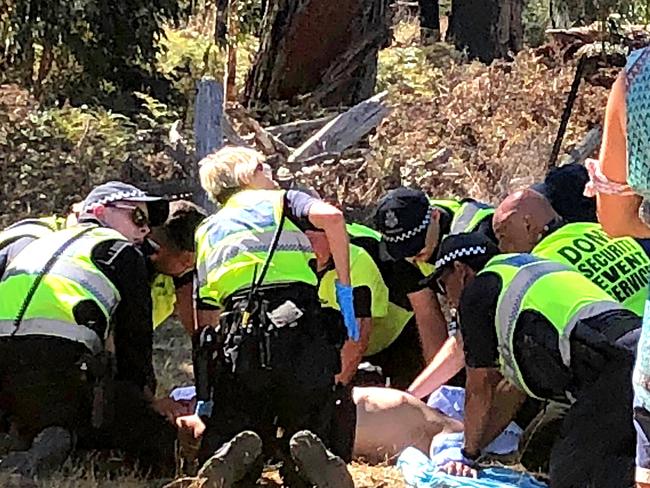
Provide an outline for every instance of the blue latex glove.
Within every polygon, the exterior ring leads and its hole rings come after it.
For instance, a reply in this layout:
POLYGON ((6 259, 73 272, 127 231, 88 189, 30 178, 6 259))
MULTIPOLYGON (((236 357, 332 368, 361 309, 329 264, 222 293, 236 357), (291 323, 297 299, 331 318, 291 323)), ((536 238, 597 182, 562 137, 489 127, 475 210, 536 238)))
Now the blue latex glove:
POLYGON ((355 315, 354 304, 353 287, 349 285, 344 285, 337 281, 335 285, 336 289, 336 299, 343 317, 345 326, 348 332, 348 337, 357 343, 360 337, 360 332, 357 320, 355 315))

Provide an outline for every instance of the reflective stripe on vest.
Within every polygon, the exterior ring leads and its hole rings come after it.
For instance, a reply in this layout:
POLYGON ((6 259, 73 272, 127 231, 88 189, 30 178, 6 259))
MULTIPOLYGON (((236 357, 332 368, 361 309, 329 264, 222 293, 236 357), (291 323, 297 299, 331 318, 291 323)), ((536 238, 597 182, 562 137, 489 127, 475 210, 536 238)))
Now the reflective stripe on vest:
MULTIPOLYGON (((270 231, 266 231, 259 234, 248 235, 239 239, 229 239, 229 243, 224 243, 216 248, 206 263, 210 269, 215 269, 234 259, 241 254, 250 253, 264 253, 268 251, 275 235, 275 229, 270 231)), ((311 252, 312 248, 308 240, 305 241, 306 237, 301 231, 287 231, 283 230, 281 234, 276 248, 276 252, 288 251, 311 252)))
POLYGON ((620 310, 621 306, 608 298, 606 294, 596 287, 579 274, 563 264, 537 258, 530 255, 523 255, 498 256, 490 261, 481 273, 494 272, 501 276, 503 283, 496 310, 496 327, 502 374, 523 391, 532 397, 539 398, 526 384, 514 355, 514 337, 519 315, 525 310, 533 310, 542 314, 558 331, 558 346, 564 365, 570 367, 571 362, 570 351, 570 336, 577 322, 608 311, 620 310), (555 293, 558 312, 554 310, 540 310, 525 304, 530 298, 531 290, 544 278, 564 272, 559 281, 564 282, 574 279, 579 287, 585 288, 585 299, 579 300, 571 296, 575 291, 571 289, 569 294, 557 295, 557 289, 537 289, 532 293, 555 293), (567 300, 567 306, 562 306, 563 300, 567 300))
MULTIPOLYGON (((220 307, 224 300, 235 292, 249 287, 256 281, 265 261, 284 207, 285 192, 281 190, 246 190, 233 195, 217 213, 208 218, 196 231, 197 251, 197 272, 200 298, 220 307)), ((316 286, 318 281, 308 262, 314 257, 309 239, 291 220, 286 218, 277 248, 271 261, 264 283, 305 283, 316 286)))
POLYGON ((25 237, 29 237, 37 239, 51 234, 56 231, 62 229, 64 225, 64 220, 53 216, 40 219, 25 219, 11 225, 0 233, 0 249, 1 249, 18 240, 25 237))
MULTIPOLYGON (((48 273, 48 276, 54 276, 69 279, 79 284, 91 292, 104 309, 112 312, 119 299, 115 292, 114 285, 104 278, 98 278, 98 273, 89 270, 76 267, 72 267, 68 262, 57 261, 48 273)), ((3 276, 3 280, 16 276, 25 274, 32 275, 37 275, 43 268, 50 256, 45 256, 46 259, 37 259, 27 267, 11 267, 3 276)))
MULTIPOLYGON (((371 293, 371 316, 373 319, 386 316, 388 309, 388 297, 389 293, 379 270, 377 266, 368 253, 362 248, 355 245, 350 245, 350 272, 351 284, 353 288, 367 287, 371 293)), ((319 284, 319 297, 323 303, 323 306, 340 310, 336 297, 336 290, 335 283, 338 278, 337 274, 335 270, 328 270, 322 277, 319 284)))
POLYGON ((21 337, 33 335, 41 335, 57 337, 84 344, 93 353, 99 353, 103 349, 102 340, 94 331, 87 327, 78 325, 71 327, 71 323, 61 320, 38 318, 30 318, 22 321, 17 331, 16 331, 13 320, 0 320, 0 336, 8 336, 21 337))
POLYGON ((539 242, 531 252, 533 255, 564 263, 583 275, 605 291, 613 298, 624 305, 639 316, 643 315, 647 293, 648 276, 650 275, 650 258, 640 244, 634 239, 630 237, 612 238, 605 233, 600 224, 594 223, 570 223, 554 231, 539 242))
POLYGON ((473 201, 463 202, 460 208, 455 214, 450 229, 450 234, 455 234, 474 231, 481 222, 487 217, 494 214, 494 209, 488 205, 473 201))
MULTIPOLYGON (((72 241, 61 254, 48 273, 43 276, 26 311, 19 330, 21 335, 45 333, 50 329, 53 335, 87 343, 95 332, 81 324, 77 324, 75 317, 75 308, 81 301, 93 301, 103 313, 106 323, 110 323, 112 314, 121 297, 113 284, 94 264, 91 259, 92 251, 97 244, 110 240, 123 241, 124 246, 130 245, 121 234, 111 229, 96 227, 72 241), (62 331, 64 323, 70 331, 62 331), (24 327, 28 323, 32 325, 24 327)), ((81 231, 78 227, 53 233, 52 235, 34 241, 24 248, 14 259, 0 282, 0 321, 13 324, 25 299, 27 294, 47 262, 73 237, 81 231)), ((13 333, 13 326, 9 332, 13 333)))

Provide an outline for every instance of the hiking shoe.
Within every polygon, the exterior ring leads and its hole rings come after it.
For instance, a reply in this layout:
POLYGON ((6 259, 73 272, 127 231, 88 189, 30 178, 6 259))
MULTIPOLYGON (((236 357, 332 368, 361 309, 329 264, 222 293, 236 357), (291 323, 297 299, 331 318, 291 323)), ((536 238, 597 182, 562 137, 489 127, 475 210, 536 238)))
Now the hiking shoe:
POLYGON ((61 427, 48 427, 39 433, 34 440, 32 446, 28 452, 33 456, 37 474, 42 476, 55 470, 61 467, 69 455, 72 450, 73 439, 71 433, 67 430, 61 427))
POLYGON ((72 448, 72 436, 67 430, 60 427, 48 427, 39 433, 35 438, 30 448, 25 451, 15 451, 8 454, 0 463, 0 471, 4 472, 15 473, 28 477, 32 477, 37 475, 42 476, 47 474, 59 468, 67 458, 72 448))
POLYGON ((290 441, 290 452, 299 470, 299 475, 318 488, 354 488, 354 483, 345 463, 341 458, 330 452, 316 435, 309 431, 300 431, 293 436, 290 441))
POLYGON ((256 465, 262 454, 262 442, 258 435, 251 431, 243 431, 221 447, 203 466, 198 473, 198 478, 206 478, 203 488, 230 488, 236 483, 244 479, 252 468, 256 465))
POLYGON ((33 457, 29 451, 14 451, 10 453, 0 461, 0 474, 6 473, 29 478, 35 476, 36 472, 36 468, 33 457))

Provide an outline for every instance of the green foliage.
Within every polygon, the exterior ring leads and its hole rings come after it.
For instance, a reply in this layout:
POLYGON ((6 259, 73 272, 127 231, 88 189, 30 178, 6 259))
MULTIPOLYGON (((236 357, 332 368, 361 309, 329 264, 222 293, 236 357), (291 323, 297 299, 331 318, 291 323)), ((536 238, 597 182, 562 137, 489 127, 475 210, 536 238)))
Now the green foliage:
POLYGON ((97 88, 104 81, 128 91, 149 83, 154 75, 155 60, 160 49, 159 39, 163 36, 163 23, 178 21, 179 10, 177 0, 31 0, 0 0, 0 42, 4 47, 0 61, 0 67, 5 70, 12 68, 18 72, 24 84, 28 86, 35 82, 38 87, 54 64, 63 67, 76 65, 81 66, 84 80, 94 83, 97 88))
POLYGON ((544 31, 548 28, 554 26, 560 28, 585 25, 597 21, 603 22, 609 19, 615 18, 615 23, 621 24, 650 24, 650 0, 529 0, 525 3, 524 14, 525 37, 528 44, 534 46, 542 44, 545 39, 544 31))
POLYGON ((162 104, 143 94, 144 106, 148 108, 145 115, 135 121, 102 108, 69 107, 32 110, 24 115, 13 116, 11 107, 4 107, 0 102, 0 158, 3 162, 3 171, 0 177, 0 187, 4 189, 0 199, 0 227, 27 215, 42 215, 65 211, 69 204, 82 198, 93 185, 121 175, 123 164, 128 158, 141 163, 159 152, 164 135, 157 123, 166 121, 173 116, 162 104), (150 127, 153 122, 158 128, 150 127))

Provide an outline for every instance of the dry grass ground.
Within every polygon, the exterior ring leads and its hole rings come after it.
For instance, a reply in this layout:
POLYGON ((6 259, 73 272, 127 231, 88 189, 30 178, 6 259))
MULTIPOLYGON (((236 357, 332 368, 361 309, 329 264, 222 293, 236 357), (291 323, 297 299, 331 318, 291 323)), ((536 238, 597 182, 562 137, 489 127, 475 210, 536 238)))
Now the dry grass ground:
MULTIPOLYGON (((145 480, 133 474, 119 469, 120 462, 118 458, 105 460, 92 457, 85 457, 67 463, 65 467, 51 478, 37 481, 36 486, 42 488, 159 488, 172 480, 145 480), (107 467, 112 468, 110 478, 104 473, 107 467)), ((192 384, 190 344, 180 324, 172 319, 157 329, 155 335, 154 361, 159 384, 159 394, 168 394, 173 388, 192 384)), ((401 488, 406 487, 398 470, 391 466, 371 466, 354 462, 350 467, 357 488, 386 488, 390 487, 401 488)), ((276 488, 281 486, 276 473, 265 473, 262 485, 268 488, 276 488)), ((0 488, 32 488, 27 486, 12 485, 9 479, 0 477, 0 488)))

